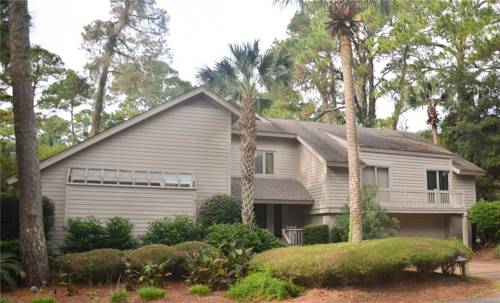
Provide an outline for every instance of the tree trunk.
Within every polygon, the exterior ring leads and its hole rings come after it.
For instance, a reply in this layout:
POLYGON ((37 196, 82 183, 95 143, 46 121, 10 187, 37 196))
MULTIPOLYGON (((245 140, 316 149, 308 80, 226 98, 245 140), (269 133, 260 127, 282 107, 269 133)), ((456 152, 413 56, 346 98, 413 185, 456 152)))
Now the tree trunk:
POLYGON ((374 80, 374 68, 373 57, 369 57, 368 60, 368 89, 369 87, 368 96, 368 113, 367 126, 369 127, 373 127, 376 117, 376 104, 374 80))
POLYGON ((95 95, 95 99, 92 117, 91 130, 91 136, 95 136, 99 132, 102 125, 102 114, 104 107, 104 100, 109 72, 109 69, 114 55, 118 37, 121 33, 128 22, 130 15, 137 5, 137 1, 127 0, 124 8, 118 22, 108 40, 105 47, 105 52, 102 59, 102 66, 98 81, 98 84, 95 95))
POLYGON ((341 32, 339 36, 340 40, 340 56, 342 68, 344 87, 344 96, 346 112, 346 132, 348 159, 349 177, 349 195, 350 217, 350 226, 349 237, 351 242, 356 243, 362 241, 362 215, 360 189, 360 172, 359 157, 356 122, 356 111, 355 107, 352 68, 352 55, 351 36, 347 33, 341 32))
POLYGON ((73 146, 77 142, 75 133, 74 118, 74 106, 72 101, 70 101, 70 117, 71 131, 72 139, 71 139, 73 146))
POLYGON ((19 197, 19 225, 21 247, 20 248, 21 261, 26 272, 29 285, 41 286, 47 281, 49 272, 45 238, 43 226, 42 202, 37 138, 36 134, 33 91, 31 85, 31 65, 29 35, 29 24, 30 20, 26 0, 9 1, 10 54, 12 79, 14 122, 16 142, 16 151, 19 197))
POLYGON ((326 113, 322 116, 322 121, 327 123, 331 123, 333 119, 332 118, 333 112, 327 112, 330 108, 328 94, 327 90, 320 90, 320 95, 322 102, 322 111, 326 113))
POLYGON ((438 129, 438 116, 435 105, 431 102, 429 102, 428 105, 427 111, 428 117, 428 121, 431 126, 431 129, 433 141, 434 144, 439 144, 438 129))
POLYGON ((256 133, 255 110, 255 98, 251 92, 245 92, 243 96, 243 105, 241 121, 241 162, 242 180, 241 184, 242 200, 242 223, 246 225, 253 226, 255 221, 253 206, 254 200, 254 179, 255 167, 256 133))

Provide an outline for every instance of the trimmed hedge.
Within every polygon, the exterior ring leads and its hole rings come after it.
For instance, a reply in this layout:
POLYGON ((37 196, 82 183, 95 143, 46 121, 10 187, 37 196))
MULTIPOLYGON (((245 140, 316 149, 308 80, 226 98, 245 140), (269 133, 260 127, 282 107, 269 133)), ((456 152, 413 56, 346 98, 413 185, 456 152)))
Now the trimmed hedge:
POLYGON ((319 244, 329 243, 329 230, 327 225, 308 225, 303 228, 303 239, 304 245, 308 245, 319 244))
POLYGON ((82 281, 86 282, 90 281, 95 282, 101 282, 116 281, 125 268, 125 256, 124 252, 114 249, 98 249, 87 252, 67 254, 59 258, 59 268, 64 273, 72 274, 72 279, 75 281, 82 281))
POLYGON ((305 286, 325 286, 373 282, 379 280, 396 277, 409 267, 413 267, 422 272, 431 272, 441 266, 452 264, 457 256, 470 257, 472 253, 470 249, 459 242, 454 240, 442 240, 426 238, 387 238, 375 240, 367 240, 358 244, 346 243, 327 244, 299 247, 290 247, 275 249, 257 255, 251 261, 251 266, 257 268, 263 267, 270 269, 273 275, 278 278, 287 279, 297 284, 305 286))
POLYGON ((181 260, 181 256, 179 252, 174 248, 166 245, 158 244, 152 244, 133 250, 128 251, 126 255, 126 259, 133 269, 139 269, 148 262, 156 264, 160 264, 168 260, 170 260, 166 269, 168 271, 174 271, 178 265, 181 260))
POLYGON ((237 198, 231 196, 218 194, 202 202, 199 211, 198 217, 198 221, 205 226, 209 226, 215 224, 224 224, 241 223, 241 200, 237 198))
POLYGON ((181 215, 174 218, 166 218, 154 221, 149 224, 148 230, 142 239, 145 244, 158 244, 173 245, 188 241, 199 241, 203 239, 205 234, 203 226, 192 217, 183 215, 181 215))

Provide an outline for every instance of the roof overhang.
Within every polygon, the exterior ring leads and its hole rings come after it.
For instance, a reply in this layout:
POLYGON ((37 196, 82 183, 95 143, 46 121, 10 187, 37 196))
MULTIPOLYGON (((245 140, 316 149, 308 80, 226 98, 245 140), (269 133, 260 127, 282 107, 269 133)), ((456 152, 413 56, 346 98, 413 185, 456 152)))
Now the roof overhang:
POLYGON ((482 176, 486 175, 486 172, 484 171, 477 171, 461 170, 454 166, 453 165, 452 170, 453 172, 459 175, 477 176, 482 176))

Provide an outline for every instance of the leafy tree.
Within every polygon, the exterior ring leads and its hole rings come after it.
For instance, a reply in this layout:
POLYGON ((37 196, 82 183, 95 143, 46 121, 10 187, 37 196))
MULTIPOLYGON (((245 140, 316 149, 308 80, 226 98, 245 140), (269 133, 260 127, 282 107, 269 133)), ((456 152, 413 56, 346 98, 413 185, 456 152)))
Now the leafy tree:
POLYGON ((256 137, 255 114, 255 106, 257 99, 261 98, 264 92, 276 84, 287 84, 290 79, 291 62, 289 56, 281 51, 276 53, 271 51, 260 52, 259 43, 256 39, 253 43, 245 43, 240 45, 230 44, 231 56, 224 58, 215 64, 215 68, 203 67, 198 74, 198 78, 205 84, 214 89, 222 96, 231 96, 242 104, 242 116, 240 120, 241 128, 241 146, 242 154, 241 159, 242 181, 242 224, 254 225, 254 213, 253 209, 254 195, 255 146, 256 137))
POLYGON ((9 1, 9 19, 10 68, 12 81, 14 121, 16 140, 16 150, 19 196, 19 213, 21 252, 21 261, 27 273, 27 282, 31 285, 43 285, 48 279, 49 272, 47 251, 43 228, 42 213, 42 201, 36 132, 34 106, 34 96, 31 75, 29 29, 29 19, 27 0, 9 1))
POLYGON ((86 67, 90 72, 92 79, 96 81, 94 96, 94 100, 91 135, 95 135, 100 131, 102 124, 102 115, 104 107, 106 94, 106 88, 110 74, 119 69, 121 64, 135 63, 139 68, 146 62, 168 56, 165 38, 168 31, 167 24, 169 18, 166 11, 157 7, 155 0, 116 0, 111 2, 110 20, 97 20, 84 27, 83 38, 83 48, 87 51, 90 61, 86 67))

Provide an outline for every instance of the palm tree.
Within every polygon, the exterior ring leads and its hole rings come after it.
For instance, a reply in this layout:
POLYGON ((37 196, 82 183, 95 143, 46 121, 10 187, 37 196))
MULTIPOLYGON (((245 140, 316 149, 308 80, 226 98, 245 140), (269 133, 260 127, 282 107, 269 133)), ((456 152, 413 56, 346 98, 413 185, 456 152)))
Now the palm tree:
POLYGON ((253 209, 254 193, 255 154, 256 144, 256 125, 255 121, 256 103, 263 98, 263 93, 274 85, 281 84, 287 84, 290 79, 292 63, 289 56, 282 51, 276 53, 269 50, 261 54, 258 39, 252 43, 230 44, 230 56, 222 58, 213 68, 205 67, 200 70, 197 76, 203 83, 221 95, 237 101, 242 105, 242 116, 240 120, 241 130, 241 143, 242 203, 242 223, 250 226, 254 225, 254 213, 253 209))

